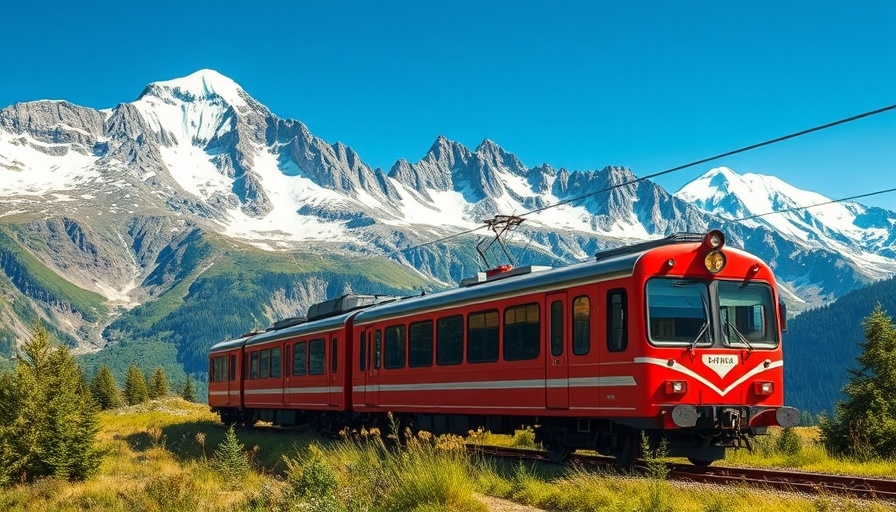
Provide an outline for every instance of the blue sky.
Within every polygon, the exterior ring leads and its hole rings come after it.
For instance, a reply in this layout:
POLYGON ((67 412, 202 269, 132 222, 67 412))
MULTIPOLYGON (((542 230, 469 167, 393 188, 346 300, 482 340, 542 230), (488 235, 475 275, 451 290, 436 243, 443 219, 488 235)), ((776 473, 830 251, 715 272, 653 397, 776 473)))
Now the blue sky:
MULTIPOLYGON (((207 67, 229 76, 280 117, 302 120, 316 136, 352 146, 367 163, 388 170, 399 157, 417 162, 440 134, 474 148, 487 137, 531 166, 545 163, 574 170, 600 169, 607 165, 625 165, 641 176, 774 137, 896 103, 896 2, 890 1, 550 1, 468 1, 448 2, 404 1, 257 2, 165 0, 148 2, 1 0, 0 11, 0 108, 22 100, 61 99, 99 109, 136 99, 147 83, 180 77, 207 67)), ((717 164, 742 172, 773 174, 796 186, 836 198, 896 187, 896 110, 868 119, 676 173, 656 180, 672 192, 717 164)), ((861 200, 896 211, 896 192, 861 200)))

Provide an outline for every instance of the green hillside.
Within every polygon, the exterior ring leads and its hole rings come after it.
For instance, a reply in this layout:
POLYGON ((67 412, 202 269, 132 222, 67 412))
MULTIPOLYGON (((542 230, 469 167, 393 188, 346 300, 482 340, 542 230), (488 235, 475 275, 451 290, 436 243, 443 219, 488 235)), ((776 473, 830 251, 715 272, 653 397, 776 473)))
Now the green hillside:
MULTIPOLYGON (((45 326, 54 338, 70 346, 77 345, 78 339, 58 328, 59 321, 56 311, 63 310, 80 316, 86 324, 98 324, 108 315, 108 309, 104 304, 105 298, 98 294, 78 287, 46 266, 25 248, 24 240, 25 234, 12 225, 0 225, 0 319, 4 320, 0 325, 0 354, 9 355, 17 337, 11 325, 14 317, 24 325, 30 325, 39 319, 43 319, 45 326)), ((90 333, 81 331, 85 338, 90 333)))
MULTIPOLYGON (((155 300, 128 311, 112 323, 106 332, 107 338, 121 342, 135 343, 144 340, 157 340, 172 344, 177 350, 178 359, 188 373, 202 373, 206 371, 208 350, 214 343, 237 336, 249 330, 269 327, 277 318, 272 318, 270 304, 275 293, 284 294, 286 299, 296 303, 303 301, 306 290, 324 285, 327 298, 337 296, 349 289, 355 293, 414 294, 422 287, 431 288, 432 284, 407 267, 382 258, 358 257, 339 255, 322 256, 318 254, 269 253, 264 251, 226 249, 207 241, 196 241, 206 247, 203 259, 192 260, 192 267, 176 286, 155 300)), ((305 309, 292 314, 305 314, 305 309)))
POLYGON ((784 336, 785 382, 786 402, 790 405, 814 413, 833 410, 835 402, 841 398, 840 391, 848 377, 848 369, 855 366, 855 360, 859 353, 858 343, 863 340, 862 320, 871 314, 878 302, 890 316, 896 316, 896 277, 854 291, 823 307, 805 312, 789 322, 788 331, 784 336))

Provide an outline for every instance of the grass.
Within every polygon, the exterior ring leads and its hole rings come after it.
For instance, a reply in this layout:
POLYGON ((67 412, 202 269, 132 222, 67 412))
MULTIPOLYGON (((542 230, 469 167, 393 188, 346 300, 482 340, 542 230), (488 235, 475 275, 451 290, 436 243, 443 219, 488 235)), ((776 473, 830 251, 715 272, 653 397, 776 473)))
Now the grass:
POLYGON ((724 464, 764 468, 791 468, 803 471, 836 474, 844 474, 868 477, 892 478, 896 473, 896 460, 873 459, 862 461, 830 455, 820 441, 818 427, 796 427, 791 431, 797 441, 788 442, 782 429, 770 429, 768 435, 755 438, 752 453, 746 450, 729 450, 724 464))
MULTIPOLYGON (((554 511, 704 511, 708 512, 769 511, 888 510, 887 504, 853 501, 830 496, 783 495, 745 487, 682 486, 665 480, 659 471, 646 476, 611 471, 481 458, 467 454, 460 436, 434 436, 424 432, 404 437, 402 446, 396 446, 394 436, 385 436, 374 429, 348 432, 339 440, 324 439, 309 432, 278 433, 260 429, 235 431, 243 451, 229 456, 244 457, 252 469, 237 478, 227 478, 215 454, 227 434, 205 405, 187 403, 175 397, 101 413, 98 440, 106 455, 97 475, 82 483, 49 479, 0 491, 0 511, 40 510, 151 511, 187 512, 191 511, 296 510, 337 512, 341 511, 486 512, 486 506, 475 496, 482 493, 554 511)), ((506 443, 527 446, 531 441, 531 429, 524 429, 511 436, 502 436, 506 443)), ((780 446, 780 432, 769 438, 770 446, 780 446)), ((488 441, 492 435, 481 431, 474 435, 488 441)))

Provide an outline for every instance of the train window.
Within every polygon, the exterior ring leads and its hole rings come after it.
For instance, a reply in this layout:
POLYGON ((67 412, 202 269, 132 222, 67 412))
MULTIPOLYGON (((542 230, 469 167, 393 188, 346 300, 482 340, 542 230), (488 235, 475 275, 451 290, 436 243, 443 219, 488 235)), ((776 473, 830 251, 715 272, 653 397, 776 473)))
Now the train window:
POLYGON ((309 375, 319 375, 324 374, 325 368, 325 344, 324 339, 314 339, 309 342, 309 375))
POLYGON ((388 369, 394 369, 405 367, 406 348, 406 329, 404 325, 389 326, 385 330, 385 357, 384 366, 388 369))
POLYGON ((436 325, 436 363, 439 365, 452 365, 461 363, 463 355, 463 317, 460 315, 438 318, 436 325))
POLYGON ((771 288, 767 284, 759 283, 751 283, 744 285, 738 282, 719 282, 717 287, 719 302, 723 341, 728 345, 742 347, 757 343, 775 345, 777 341, 777 329, 771 288))
POLYGON ((709 302, 707 282, 695 280, 664 278, 655 278, 648 281, 646 286, 647 298, 649 339, 653 342, 660 343, 685 345, 712 344, 711 329, 708 328, 709 302))
POLYGON ((251 353, 250 360, 250 379, 255 379, 259 378, 259 351, 255 351, 251 353))
POLYGON ((498 360, 499 330, 499 316, 497 310, 483 312, 470 314, 468 317, 468 330, 467 337, 468 341, 467 352, 467 360, 472 363, 493 362, 498 360))
POLYGON ((271 348, 271 356, 270 363, 271 367, 270 376, 273 378, 281 378, 282 374, 282 367, 281 348, 271 348))
POLYGON ((365 372, 367 365, 367 342, 366 331, 362 331, 360 337, 360 370, 365 372))
POLYGON ((563 302, 559 300, 551 302, 550 311, 550 344, 552 356, 561 356, 563 353, 563 322, 564 318, 563 307, 563 302))
POLYGON ((334 337, 331 341, 331 373, 336 375, 338 367, 338 339, 334 337))
POLYGON ((306 342, 302 341, 295 344, 293 348, 293 376, 302 376, 306 375, 307 369, 307 363, 306 342))
POLYGON ((410 367, 427 367, 432 366, 433 352, 433 321, 428 321, 413 323, 409 326, 409 349, 408 362, 410 367))
POLYGON ((226 364, 227 360, 226 355, 221 357, 216 357, 212 359, 210 380, 214 382, 227 381, 227 374, 226 372, 227 368, 226 364))
POLYGON ((230 363, 229 380, 233 381, 234 380, 236 379, 236 362, 237 360, 236 355, 230 355, 230 363))
POLYGON ((382 337, 381 330, 377 329, 375 332, 374 359, 374 368, 379 369, 381 365, 382 341, 382 337))
POLYGON ((609 291, 607 295, 607 349, 611 352, 619 352, 624 351, 627 347, 627 308, 626 291, 623 289, 615 289, 609 291))
POLYGON ((536 359, 540 353, 540 313, 538 303, 507 308, 504 313, 503 350, 503 358, 508 361, 536 359))
POLYGON ((581 296, 574 299, 573 304, 573 320, 572 335, 573 353, 576 355, 584 355, 590 352, 590 299, 586 296, 581 296))
POLYGON ((260 367, 259 378, 265 379, 269 377, 270 365, 270 349, 260 350, 260 367))

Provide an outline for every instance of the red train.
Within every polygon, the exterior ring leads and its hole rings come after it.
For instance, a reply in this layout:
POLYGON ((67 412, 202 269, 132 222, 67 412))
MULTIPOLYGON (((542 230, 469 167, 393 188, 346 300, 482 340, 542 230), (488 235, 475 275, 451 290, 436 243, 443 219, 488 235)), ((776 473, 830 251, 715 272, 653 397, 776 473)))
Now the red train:
POLYGON ((724 457, 725 447, 741 445, 770 426, 796 426, 799 411, 783 405, 782 327, 786 319, 771 269, 753 255, 725 246, 723 233, 714 230, 706 235, 685 233, 597 254, 594 260, 562 268, 526 267, 482 273, 455 289, 413 297, 347 296, 312 306, 307 319, 214 345, 210 354, 209 403, 225 423, 267 421, 282 425, 311 424, 331 432, 347 425, 374 425, 389 412, 412 429, 464 433, 481 426, 495 433, 510 433, 524 425, 535 425, 537 438, 558 460, 577 448, 615 455, 621 464, 631 464, 638 455, 642 432, 654 443, 665 437, 669 455, 686 457, 701 466, 724 457))

